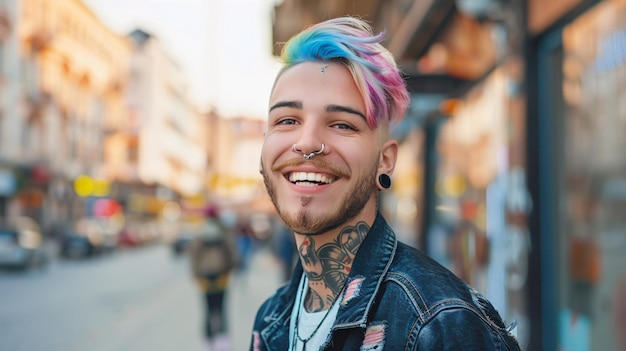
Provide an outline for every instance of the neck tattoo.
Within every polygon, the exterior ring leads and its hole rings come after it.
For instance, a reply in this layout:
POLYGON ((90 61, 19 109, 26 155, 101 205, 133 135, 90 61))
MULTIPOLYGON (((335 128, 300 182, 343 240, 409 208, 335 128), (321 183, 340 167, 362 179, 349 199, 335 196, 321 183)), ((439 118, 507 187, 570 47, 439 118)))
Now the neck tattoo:
POLYGON ((299 254, 311 288, 311 294, 306 300, 307 310, 313 312, 322 311, 332 304, 342 288, 350 272, 353 260, 359 248, 370 228, 366 222, 359 222, 355 226, 345 226, 334 240, 324 243, 317 248, 319 237, 311 235, 306 236, 302 243, 298 248, 299 254))
POLYGON ((296 306, 296 310, 293 344, 294 351, 298 341, 302 342, 303 350, 306 350, 306 344, 313 338, 324 323, 345 288, 345 284, 349 275, 355 255, 370 229, 368 224, 362 221, 353 226, 346 226, 332 242, 322 244, 318 249, 315 244, 316 236, 308 235, 298 249, 308 282, 301 284, 299 301, 296 306), (303 307, 312 312, 320 312, 327 308, 323 318, 312 333, 306 337, 301 337, 299 331, 300 311, 303 307), (308 297, 306 291, 310 285, 308 297))

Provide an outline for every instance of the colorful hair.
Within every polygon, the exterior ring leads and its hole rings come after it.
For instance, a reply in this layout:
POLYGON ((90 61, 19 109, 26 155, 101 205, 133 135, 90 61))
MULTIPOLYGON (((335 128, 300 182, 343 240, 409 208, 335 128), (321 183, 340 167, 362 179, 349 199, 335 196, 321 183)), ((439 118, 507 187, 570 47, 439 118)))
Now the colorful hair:
POLYGON ((401 121, 409 103, 409 96, 403 79, 390 52, 380 44, 384 36, 384 32, 374 36, 371 26, 362 20, 351 17, 342 17, 328 20, 310 27, 291 38, 283 48, 281 56, 283 63, 283 68, 279 74, 291 67, 302 62, 315 61, 325 62, 330 61, 342 63, 349 69, 361 94, 365 99, 367 121, 371 128, 376 128, 380 122, 388 122, 395 125, 401 121))

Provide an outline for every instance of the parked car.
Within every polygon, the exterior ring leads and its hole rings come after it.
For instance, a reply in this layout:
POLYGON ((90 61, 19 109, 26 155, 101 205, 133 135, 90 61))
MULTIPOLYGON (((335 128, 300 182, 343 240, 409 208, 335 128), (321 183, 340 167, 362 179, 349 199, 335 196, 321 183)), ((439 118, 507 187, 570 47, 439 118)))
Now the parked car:
POLYGON ((127 222, 124 226, 119 233, 117 243, 119 247, 126 248, 136 247, 143 244, 142 240, 142 236, 141 229, 139 225, 133 222, 127 222))
POLYGON ((158 243, 162 237, 161 230, 158 223, 154 221, 150 221, 133 219, 128 219, 123 227, 119 232, 118 238, 118 246, 127 248, 138 247, 158 243))
POLYGON ((86 236, 73 231, 65 234, 62 240, 60 252, 63 257, 70 258, 83 258, 92 256, 96 254, 98 250, 94 244, 90 240, 87 236, 86 236))
POLYGON ((61 247, 61 255, 68 258, 80 258, 92 256, 97 254, 109 252, 115 249, 117 245, 117 233, 107 226, 106 222, 93 218, 82 218, 75 223, 72 227, 67 230, 62 240, 61 247))
POLYGON ((0 266, 4 267, 13 268, 24 269, 35 266, 41 266, 48 262, 46 253, 42 245, 43 243, 41 229, 34 219, 27 217, 17 216, 17 217, 0 218, 0 266))

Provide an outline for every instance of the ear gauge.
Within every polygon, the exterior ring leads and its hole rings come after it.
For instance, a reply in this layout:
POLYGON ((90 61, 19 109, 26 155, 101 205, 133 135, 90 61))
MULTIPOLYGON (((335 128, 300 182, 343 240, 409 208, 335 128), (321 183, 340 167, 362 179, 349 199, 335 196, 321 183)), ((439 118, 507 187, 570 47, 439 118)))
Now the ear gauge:
POLYGON ((378 176, 378 182, 381 188, 385 189, 389 189, 391 186, 391 178, 385 173, 383 173, 378 176))

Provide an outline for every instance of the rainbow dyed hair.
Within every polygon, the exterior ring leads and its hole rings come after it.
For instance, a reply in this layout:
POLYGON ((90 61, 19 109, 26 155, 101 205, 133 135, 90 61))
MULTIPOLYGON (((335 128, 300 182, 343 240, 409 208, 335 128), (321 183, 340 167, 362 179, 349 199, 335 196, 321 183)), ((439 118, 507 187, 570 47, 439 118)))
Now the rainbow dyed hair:
POLYGON ((325 62, 330 61, 342 63, 349 69, 359 90, 364 98, 368 125, 372 128, 376 128, 381 122, 396 125, 401 121, 409 103, 409 95, 404 81, 390 52, 380 44, 384 36, 384 32, 374 35, 371 26, 362 20, 352 17, 341 17, 328 20, 310 27, 291 38, 282 49, 281 58, 283 62, 283 67, 278 76, 291 67, 303 62, 325 62))

